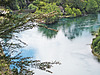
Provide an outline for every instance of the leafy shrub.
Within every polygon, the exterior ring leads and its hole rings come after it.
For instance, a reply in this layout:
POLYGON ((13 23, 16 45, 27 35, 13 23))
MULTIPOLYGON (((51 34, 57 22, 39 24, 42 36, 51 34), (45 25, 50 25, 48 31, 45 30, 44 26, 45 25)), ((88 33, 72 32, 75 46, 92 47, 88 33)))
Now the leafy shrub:
POLYGON ((80 10, 81 9, 77 9, 77 15, 82 15, 82 14, 80 10))
POLYGON ((66 15, 71 15, 72 14, 72 10, 67 4, 65 10, 66 11, 66 15))
POLYGON ((41 8, 42 12, 51 13, 49 12, 56 11, 60 13, 61 12, 60 8, 55 4, 57 3, 50 4, 52 3, 48 4, 46 4, 43 8, 42 6, 42 10, 41 8))
POLYGON ((99 36, 95 38, 92 43, 93 47, 97 46, 97 45, 100 40, 100 36, 99 36))
POLYGON ((45 24, 50 24, 54 23, 58 20, 58 16, 56 15, 52 17, 47 17, 45 21, 47 23, 45 24))
POLYGON ((92 45, 93 51, 99 55, 100 55, 100 36, 96 37, 92 42, 92 45))
POLYGON ((73 17, 80 16, 82 14, 80 10, 81 9, 71 8, 67 5, 66 4, 65 12, 66 10, 66 15, 70 15, 75 16, 73 17))
POLYGON ((99 50, 100 50, 100 40, 97 45, 99 50))
POLYGON ((45 6, 47 4, 45 2, 41 1, 40 0, 39 6, 45 6))
POLYGON ((100 28, 98 34, 100 37, 100 28))
POLYGON ((72 9, 74 13, 76 13, 77 16, 80 16, 82 14, 80 10, 81 9, 72 8, 74 9, 72 9))
POLYGON ((33 10, 38 8, 38 7, 32 4, 31 3, 28 7, 28 9, 33 9, 33 10))
POLYGON ((94 0, 89 0, 87 1, 87 5, 86 9, 88 13, 93 13, 97 12, 98 5, 96 1, 94 0))
POLYGON ((38 0, 34 1, 33 0, 33 5, 37 5, 36 6, 41 2, 38 0))
POLYGON ((53 4, 50 3, 50 4, 47 3, 45 6, 43 6, 41 9, 37 9, 36 12, 35 12, 36 14, 45 14, 46 16, 43 18, 45 21, 46 24, 53 23, 58 20, 59 17, 58 16, 59 16, 59 14, 61 14, 61 11, 60 8, 56 5, 56 3, 53 3, 53 4), (53 12, 53 13, 52 13, 53 12), (46 14, 47 14, 47 15, 46 14))
POLYGON ((36 0, 37 1, 33 1, 33 5, 37 6, 40 10, 44 5, 45 7, 46 3, 42 1, 36 0))

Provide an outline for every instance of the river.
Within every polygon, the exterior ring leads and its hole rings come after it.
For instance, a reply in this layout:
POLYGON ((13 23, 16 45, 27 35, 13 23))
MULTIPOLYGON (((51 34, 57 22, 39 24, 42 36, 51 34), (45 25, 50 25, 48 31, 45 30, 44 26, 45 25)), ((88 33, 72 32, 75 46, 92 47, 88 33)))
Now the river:
POLYGON ((94 36, 91 33, 98 30, 100 26, 100 14, 94 14, 87 16, 83 17, 71 18, 65 18, 61 19, 56 23, 52 25, 47 25, 51 28, 57 29, 59 31, 57 32, 53 32, 55 31, 48 30, 44 28, 33 28, 33 29, 22 32, 19 36, 20 39, 28 44, 29 45, 21 50, 23 50, 22 55, 25 56, 33 56, 35 61, 35 59, 43 61, 56 61, 54 60, 61 62, 61 65, 54 65, 50 70, 54 73, 50 74, 50 73, 35 69, 35 75, 100 75, 100 63, 98 59, 93 55, 91 51, 91 47, 90 45, 94 36))

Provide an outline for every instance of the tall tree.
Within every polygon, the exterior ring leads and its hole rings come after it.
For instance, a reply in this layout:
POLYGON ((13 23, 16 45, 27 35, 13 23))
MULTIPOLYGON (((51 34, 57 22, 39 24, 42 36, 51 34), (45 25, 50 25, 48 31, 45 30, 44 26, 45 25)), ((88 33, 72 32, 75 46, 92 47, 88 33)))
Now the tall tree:
POLYGON ((88 13, 93 13, 97 12, 98 5, 96 1, 94 0, 89 0, 87 1, 87 5, 86 9, 88 13))
MULTIPOLYGON (((18 38, 17 36, 12 33, 18 33, 28 29, 30 29, 36 26, 43 27, 48 29, 48 27, 41 25, 37 25, 33 24, 35 18, 36 18, 38 17, 31 14, 23 15, 25 16, 21 17, 19 15, 19 17, 15 14, 16 15, 12 14, 14 15, 8 14, 7 14, 3 16, 3 20, 0 20, 0 39, 3 39, 1 40, 0 41, 0 60, 4 60, 2 61, 0 61, 0 64, 3 64, 8 66, 2 66, 0 65, 0 72, 2 72, 2 68, 1 70, 2 67, 4 68, 12 66, 12 67, 11 72, 10 72, 9 69, 4 71, 4 72, 0 74, 4 74, 6 71, 8 74, 8 70, 10 73, 12 72, 15 75, 15 72, 18 75, 18 74, 22 75, 29 74, 33 74, 33 71, 28 69, 28 66, 32 66, 30 67, 35 68, 42 70, 44 70, 44 71, 52 73, 51 71, 50 71, 46 69, 52 68, 50 67, 54 64, 59 64, 59 62, 41 62, 40 60, 36 60, 34 61, 30 59, 32 57, 25 57, 25 58, 20 55, 21 53, 21 52, 16 54, 13 58, 11 55, 11 53, 16 52, 17 47, 18 48, 21 48, 25 46, 26 44, 19 39, 18 38), (17 42, 19 43, 10 42, 8 41, 12 39, 19 41, 17 42), (26 24, 31 21, 32 23, 30 24, 26 24), (19 73, 18 70, 18 69, 20 69, 19 73), (5 54, 2 53, 4 52, 5 54)), ((11 75, 13 74, 11 74, 9 74, 11 75)))

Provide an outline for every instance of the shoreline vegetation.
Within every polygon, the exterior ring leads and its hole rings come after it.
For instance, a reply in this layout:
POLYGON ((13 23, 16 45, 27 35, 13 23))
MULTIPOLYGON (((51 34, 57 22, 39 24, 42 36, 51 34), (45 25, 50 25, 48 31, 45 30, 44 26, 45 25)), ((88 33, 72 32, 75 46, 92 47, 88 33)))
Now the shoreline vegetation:
POLYGON ((93 38, 91 46, 92 50, 92 53, 100 59, 100 28, 98 32, 98 34, 97 32, 95 36, 97 37, 93 38))
MULTIPOLYGON (((95 11, 95 9, 99 8, 98 5, 100 5, 96 3, 99 1, 89 0, 88 1, 86 0, 81 1, 83 0, 75 0, 77 1, 72 0, 68 1, 70 0, 54 0, 56 1, 48 0, 27 0, 19 2, 19 0, 13 1, 10 3, 9 2, 11 1, 9 0, 4 2, 5 5, 7 6, 4 5, 5 8, 9 10, 10 10, 11 15, 12 13, 15 14, 28 13, 26 12, 31 13, 33 13, 35 15, 41 15, 39 14, 43 15, 43 16, 35 20, 37 21, 37 22, 45 24, 52 24, 58 21, 59 18, 65 18, 72 17, 76 17, 85 15, 89 13, 95 13, 96 12, 100 10, 95 11), (7 4, 5 3, 9 3, 7 4), (14 4, 15 2, 15 6, 14 4), (81 4, 78 4, 79 3, 81 4), (91 12, 90 11, 91 9, 91 12)), ((3 3, 2 1, 0 2, 3 3)))

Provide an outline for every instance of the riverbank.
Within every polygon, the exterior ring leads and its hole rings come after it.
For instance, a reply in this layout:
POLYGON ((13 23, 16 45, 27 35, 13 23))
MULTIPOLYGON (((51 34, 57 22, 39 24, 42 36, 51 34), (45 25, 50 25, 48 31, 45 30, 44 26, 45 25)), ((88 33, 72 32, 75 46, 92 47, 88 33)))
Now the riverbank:
POLYGON ((95 39, 94 37, 91 45, 92 51, 93 54, 99 58, 100 58, 100 28, 98 34, 97 32, 95 39))

